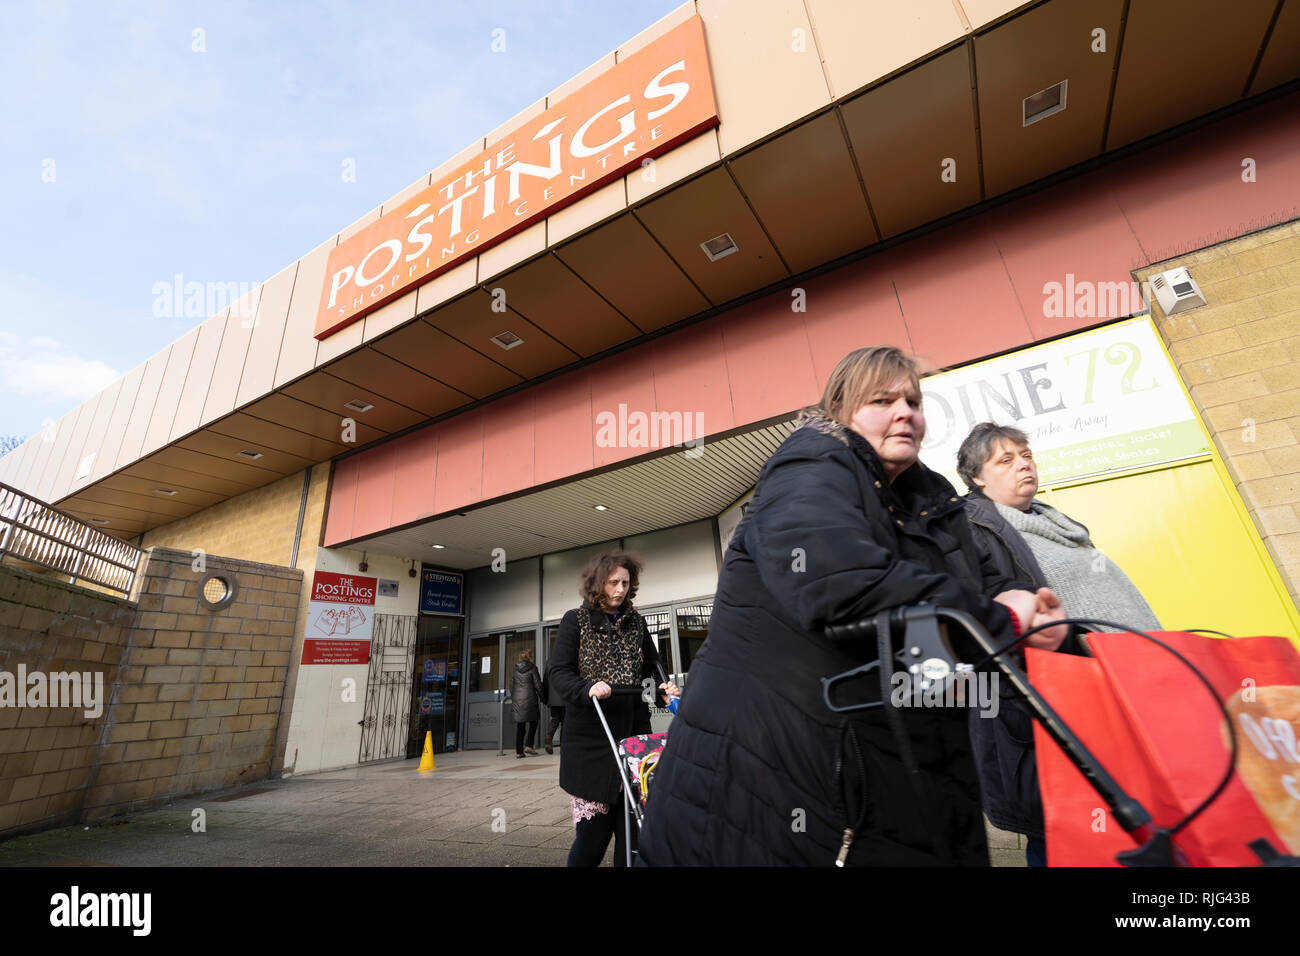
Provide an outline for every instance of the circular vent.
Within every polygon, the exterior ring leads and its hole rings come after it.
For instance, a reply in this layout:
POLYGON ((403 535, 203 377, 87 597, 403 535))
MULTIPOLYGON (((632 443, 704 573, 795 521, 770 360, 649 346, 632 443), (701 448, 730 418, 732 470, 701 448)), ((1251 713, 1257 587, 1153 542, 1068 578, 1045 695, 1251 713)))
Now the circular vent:
POLYGON ((227 572, 212 572, 205 577, 200 586, 200 598, 202 603, 211 610, 218 610, 226 607, 233 601, 237 591, 237 587, 234 575, 227 572))

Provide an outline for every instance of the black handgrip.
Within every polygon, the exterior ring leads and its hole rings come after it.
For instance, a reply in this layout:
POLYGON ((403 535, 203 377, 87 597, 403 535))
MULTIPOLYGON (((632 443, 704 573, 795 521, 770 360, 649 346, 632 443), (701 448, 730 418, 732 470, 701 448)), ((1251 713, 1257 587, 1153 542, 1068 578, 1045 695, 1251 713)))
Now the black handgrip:
MULTIPOLYGON (((874 640, 877 636, 877 616, 870 616, 847 623, 827 626, 823 631, 824 636, 834 641, 863 640, 874 640)), ((900 633, 904 623, 906 606, 894 607, 888 611, 890 631, 895 634, 900 633)))

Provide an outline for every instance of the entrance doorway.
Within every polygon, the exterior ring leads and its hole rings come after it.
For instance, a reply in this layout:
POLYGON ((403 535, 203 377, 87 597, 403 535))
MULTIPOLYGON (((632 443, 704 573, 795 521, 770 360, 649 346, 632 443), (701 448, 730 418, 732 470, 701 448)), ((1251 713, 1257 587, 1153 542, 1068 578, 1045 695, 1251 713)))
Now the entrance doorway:
POLYGON ((462 683, 460 662, 462 633, 462 618, 447 616, 420 615, 412 666, 409 672, 411 685, 409 726, 410 733, 406 743, 406 757, 419 757, 422 753, 426 735, 432 733, 434 753, 455 751, 460 745, 458 719, 462 683))
POLYGON ((510 679, 521 651, 528 649, 533 651, 535 662, 539 656, 536 627, 503 631, 474 637, 470 640, 466 684, 466 724, 465 747, 469 749, 502 748, 508 735, 513 741, 514 728, 508 708, 510 696, 510 679))

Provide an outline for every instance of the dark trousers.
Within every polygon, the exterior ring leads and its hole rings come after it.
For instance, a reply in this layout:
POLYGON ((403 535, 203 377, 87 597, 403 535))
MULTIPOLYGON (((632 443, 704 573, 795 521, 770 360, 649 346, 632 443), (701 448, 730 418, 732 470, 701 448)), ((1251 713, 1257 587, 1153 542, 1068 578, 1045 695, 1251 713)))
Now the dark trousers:
POLYGON ((530 721, 530 722, 516 724, 516 754, 523 754, 525 745, 530 749, 533 747, 537 726, 537 722, 530 721))
POLYGON ((1026 844, 1026 866, 1031 867, 1047 867, 1045 838, 1028 837, 1026 844))
POLYGON ((549 708, 550 712, 549 724, 545 739, 549 741, 553 739, 554 735, 559 729, 564 718, 565 707, 561 706, 554 706, 549 708))
MULTIPOLYGON (((622 801, 623 797, 621 793, 611 805, 608 813, 595 815, 592 819, 579 821, 576 825, 575 839, 566 862, 568 867, 598 867, 603 860, 612 835, 614 839, 614 851, 613 866, 626 867, 625 825, 622 801)), ((636 830, 634 822, 632 827, 633 851, 636 846, 636 830)))

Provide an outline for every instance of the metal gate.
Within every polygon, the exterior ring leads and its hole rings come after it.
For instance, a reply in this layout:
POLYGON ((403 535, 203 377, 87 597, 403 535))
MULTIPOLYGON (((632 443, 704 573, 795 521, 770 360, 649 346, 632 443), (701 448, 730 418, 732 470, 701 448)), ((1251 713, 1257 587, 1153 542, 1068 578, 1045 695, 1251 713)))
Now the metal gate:
POLYGON ((363 763, 405 756, 409 729, 413 658, 418 618, 413 615, 375 614, 362 727, 359 762, 363 763))

